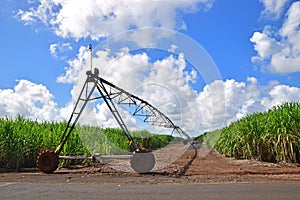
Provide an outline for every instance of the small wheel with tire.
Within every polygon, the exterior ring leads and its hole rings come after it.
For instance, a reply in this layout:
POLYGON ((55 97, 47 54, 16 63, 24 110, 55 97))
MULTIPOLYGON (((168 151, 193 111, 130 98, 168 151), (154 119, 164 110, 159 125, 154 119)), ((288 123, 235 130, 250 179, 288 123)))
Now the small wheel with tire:
POLYGON ((155 158, 153 153, 149 152, 137 152, 133 154, 133 156, 130 161, 132 169, 136 172, 141 174, 145 173, 149 173, 154 168, 155 164, 155 158))
POLYGON ((40 170, 41 171, 45 173, 52 173, 58 168, 59 160, 59 156, 52 150, 44 150, 38 155, 37 162, 37 166, 40 170))

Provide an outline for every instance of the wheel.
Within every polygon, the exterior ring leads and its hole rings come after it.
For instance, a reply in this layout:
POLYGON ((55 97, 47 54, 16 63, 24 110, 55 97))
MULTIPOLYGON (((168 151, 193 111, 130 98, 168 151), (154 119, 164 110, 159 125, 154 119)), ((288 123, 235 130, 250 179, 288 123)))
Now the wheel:
POLYGON ((59 156, 52 150, 45 150, 40 153, 37 159, 37 166, 42 172, 47 173, 52 173, 58 168, 59 160, 59 156))
POLYGON ((137 152, 133 154, 133 156, 130 161, 132 169, 136 172, 141 174, 145 173, 149 173, 153 168, 155 165, 155 158, 153 154, 154 153, 149 152, 145 153, 141 152, 137 152))

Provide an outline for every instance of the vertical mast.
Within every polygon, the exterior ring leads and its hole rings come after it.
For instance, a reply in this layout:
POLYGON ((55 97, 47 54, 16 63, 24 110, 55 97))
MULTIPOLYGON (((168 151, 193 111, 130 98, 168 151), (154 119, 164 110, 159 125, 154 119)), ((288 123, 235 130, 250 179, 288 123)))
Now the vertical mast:
POLYGON ((89 44, 90 60, 90 64, 91 70, 92 73, 92 44, 89 44))

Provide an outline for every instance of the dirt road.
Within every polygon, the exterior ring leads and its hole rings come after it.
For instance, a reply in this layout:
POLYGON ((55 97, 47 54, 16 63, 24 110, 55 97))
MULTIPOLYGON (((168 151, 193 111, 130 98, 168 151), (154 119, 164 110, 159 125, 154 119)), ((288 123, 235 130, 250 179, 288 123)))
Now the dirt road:
POLYGON ((161 168, 157 168, 154 172, 142 175, 131 172, 118 171, 112 168, 108 165, 97 164, 87 167, 78 167, 71 169, 60 169, 52 174, 47 174, 41 173, 33 169, 19 173, 0 173, 0 199, 109 199, 201 199, 300 199, 300 165, 266 163, 257 161, 243 160, 237 160, 230 158, 226 158, 213 152, 208 153, 204 158, 199 149, 197 151, 190 149, 185 152, 181 157, 168 166, 161 168), (196 151, 198 155, 193 159, 196 151))

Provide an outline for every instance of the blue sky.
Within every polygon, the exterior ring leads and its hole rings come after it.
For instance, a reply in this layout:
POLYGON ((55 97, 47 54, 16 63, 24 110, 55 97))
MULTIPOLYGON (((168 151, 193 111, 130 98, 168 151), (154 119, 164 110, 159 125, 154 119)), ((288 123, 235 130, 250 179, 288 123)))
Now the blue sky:
MULTIPOLYGON (((169 88, 171 96, 157 94, 170 103, 169 108, 164 101, 148 94, 156 88, 143 88, 144 94, 140 90, 140 95, 153 103, 184 127, 201 132, 221 127, 250 113, 265 110, 286 101, 300 101, 300 61, 300 34, 299 1, 281 0, 208 0, 146 1, 135 3, 128 1, 102 1, 92 0, 81 3, 77 2, 72 4, 67 0, 33 0, 20 2, 9 0, 2 0, 0 7, 0 46, 1 63, 0 86, 0 116, 14 116, 18 113, 41 120, 58 120, 67 119, 70 114, 72 106, 72 98, 76 100, 76 87, 80 87, 78 77, 87 57, 87 47, 90 42, 94 46, 119 33, 136 28, 155 27, 172 29, 190 38, 202 46, 214 62, 222 79, 207 83, 202 80, 200 74, 193 78, 193 69, 188 64, 189 60, 182 61, 180 56, 166 56, 157 60, 148 54, 123 52, 123 57, 117 60, 128 66, 141 65, 150 67, 145 71, 155 71, 156 77, 145 72, 144 79, 131 82, 122 82, 122 86, 132 92, 137 91, 135 84, 147 85, 151 81, 169 88), (195 115, 197 123, 191 126, 191 122, 187 120, 196 106, 199 114, 195 115), (181 105, 181 110, 172 109, 177 102, 181 105), (217 95, 221 85, 223 97, 217 95), (179 80, 175 85, 171 85, 172 80, 179 80), (190 105, 191 99, 195 101, 195 105, 190 105), (161 80, 170 78, 168 83, 161 80), (165 66, 168 72, 160 69, 165 66), (192 91, 194 95, 186 95, 192 91), (180 114, 181 118, 175 118, 180 114), (208 95, 211 99, 207 100, 208 95)), ((110 81, 119 83, 118 71, 123 71, 131 79, 135 79, 142 68, 130 73, 131 68, 120 69, 120 65, 111 68, 110 81)), ((106 126, 115 125, 103 105, 98 105, 95 116, 106 126)), ((106 61, 117 59, 111 55, 106 55, 104 49, 101 54, 106 61)), ((135 120, 128 117, 128 123, 134 127, 135 120)), ((151 35, 148 41, 155 40, 151 35)), ((165 37, 157 33, 156 37, 165 37)), ((186 59, 187 54, 182 53, 186 59)))

